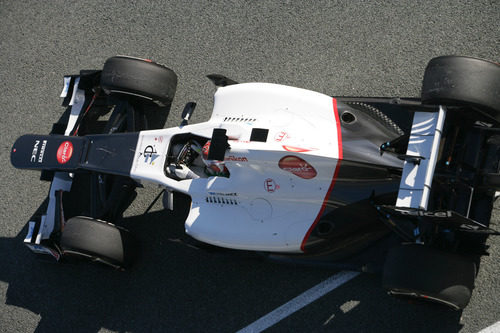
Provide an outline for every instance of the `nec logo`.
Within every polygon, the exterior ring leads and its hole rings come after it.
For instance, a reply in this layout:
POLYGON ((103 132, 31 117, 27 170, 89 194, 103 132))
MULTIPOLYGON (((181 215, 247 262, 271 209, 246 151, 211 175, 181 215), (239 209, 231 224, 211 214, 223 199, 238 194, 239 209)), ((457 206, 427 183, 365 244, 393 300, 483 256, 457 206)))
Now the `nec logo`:
POLYGON ((316 170, 306 161, 299 157, 290 155, 284 157, 280 160, 278 164, 281 169, 289 172, 301 178, 306 179, 310 179, 314 178, 317 174, 316 170))
POLYGON ((36 162, 36 157, 38 150, 38 146, 40 142, 39 140, 36 140, 34 145, 33 148, 32 155, 30 161, 32 162, 36 162))

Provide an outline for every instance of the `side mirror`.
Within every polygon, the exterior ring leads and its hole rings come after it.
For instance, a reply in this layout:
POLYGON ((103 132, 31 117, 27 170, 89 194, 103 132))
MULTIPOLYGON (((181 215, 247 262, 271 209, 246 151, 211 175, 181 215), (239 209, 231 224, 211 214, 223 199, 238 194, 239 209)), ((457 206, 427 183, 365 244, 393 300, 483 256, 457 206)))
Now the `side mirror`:
POLYGON ((188 122, 192 115, 196 106, 196 103, 194 102, 188 102, 185 106, 181 116, 182 119, 181 124, 180 126, 182 127, 188 124, 188 122))

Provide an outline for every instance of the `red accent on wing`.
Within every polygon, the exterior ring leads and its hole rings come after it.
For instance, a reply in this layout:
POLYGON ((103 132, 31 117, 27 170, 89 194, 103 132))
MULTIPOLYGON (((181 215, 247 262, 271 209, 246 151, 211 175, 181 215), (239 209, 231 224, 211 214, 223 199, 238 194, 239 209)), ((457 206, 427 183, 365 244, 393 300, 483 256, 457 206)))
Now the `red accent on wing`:
POLYGON ((336 125, 337 129, 338 145, 339 156, 337 162, 332 180, 328 190, 324 199, 320 210, 316 218, 311 226, 307 232, 301 244, 301 250, 305 253, 305 246, 310 235, 312 231, 315 227, 319 221, 326 207, 327 201, 335 184, 338 174, 340 167, 341 161, 343 157, 342 146, 342 142, 340 121, 337 108, 337 102, 335 98, 333 98, 333 108, 336 125))

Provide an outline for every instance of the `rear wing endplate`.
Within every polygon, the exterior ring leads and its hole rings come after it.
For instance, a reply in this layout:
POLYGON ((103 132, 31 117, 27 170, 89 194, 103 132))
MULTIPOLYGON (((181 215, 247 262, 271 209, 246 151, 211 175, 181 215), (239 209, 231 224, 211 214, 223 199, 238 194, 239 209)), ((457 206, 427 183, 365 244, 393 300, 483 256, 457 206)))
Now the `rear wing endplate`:
POLYGON ((426 210, 438 155, 441 138, 441 134, 446 116, 446 107, 440 106, 438 112, 415 112, 408 145, 404 163, 402 175, 396 206, 401 207, 421 209, 426 210))

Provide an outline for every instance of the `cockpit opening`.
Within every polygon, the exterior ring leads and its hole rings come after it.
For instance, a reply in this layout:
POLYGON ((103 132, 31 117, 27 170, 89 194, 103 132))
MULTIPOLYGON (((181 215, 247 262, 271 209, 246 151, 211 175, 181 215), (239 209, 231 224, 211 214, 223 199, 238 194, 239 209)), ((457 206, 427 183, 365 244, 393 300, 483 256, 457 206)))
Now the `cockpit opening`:
POLYGON ((212 140, 208 138, 189 133, 185 134, 180 134, 173 137, 170 144, 164 170, 167 177, 177 180, 204 178, 216 176, 229 178, 230 174, 223 160, 209 159, 209 154, 212 159, 211 149, 212 140))

